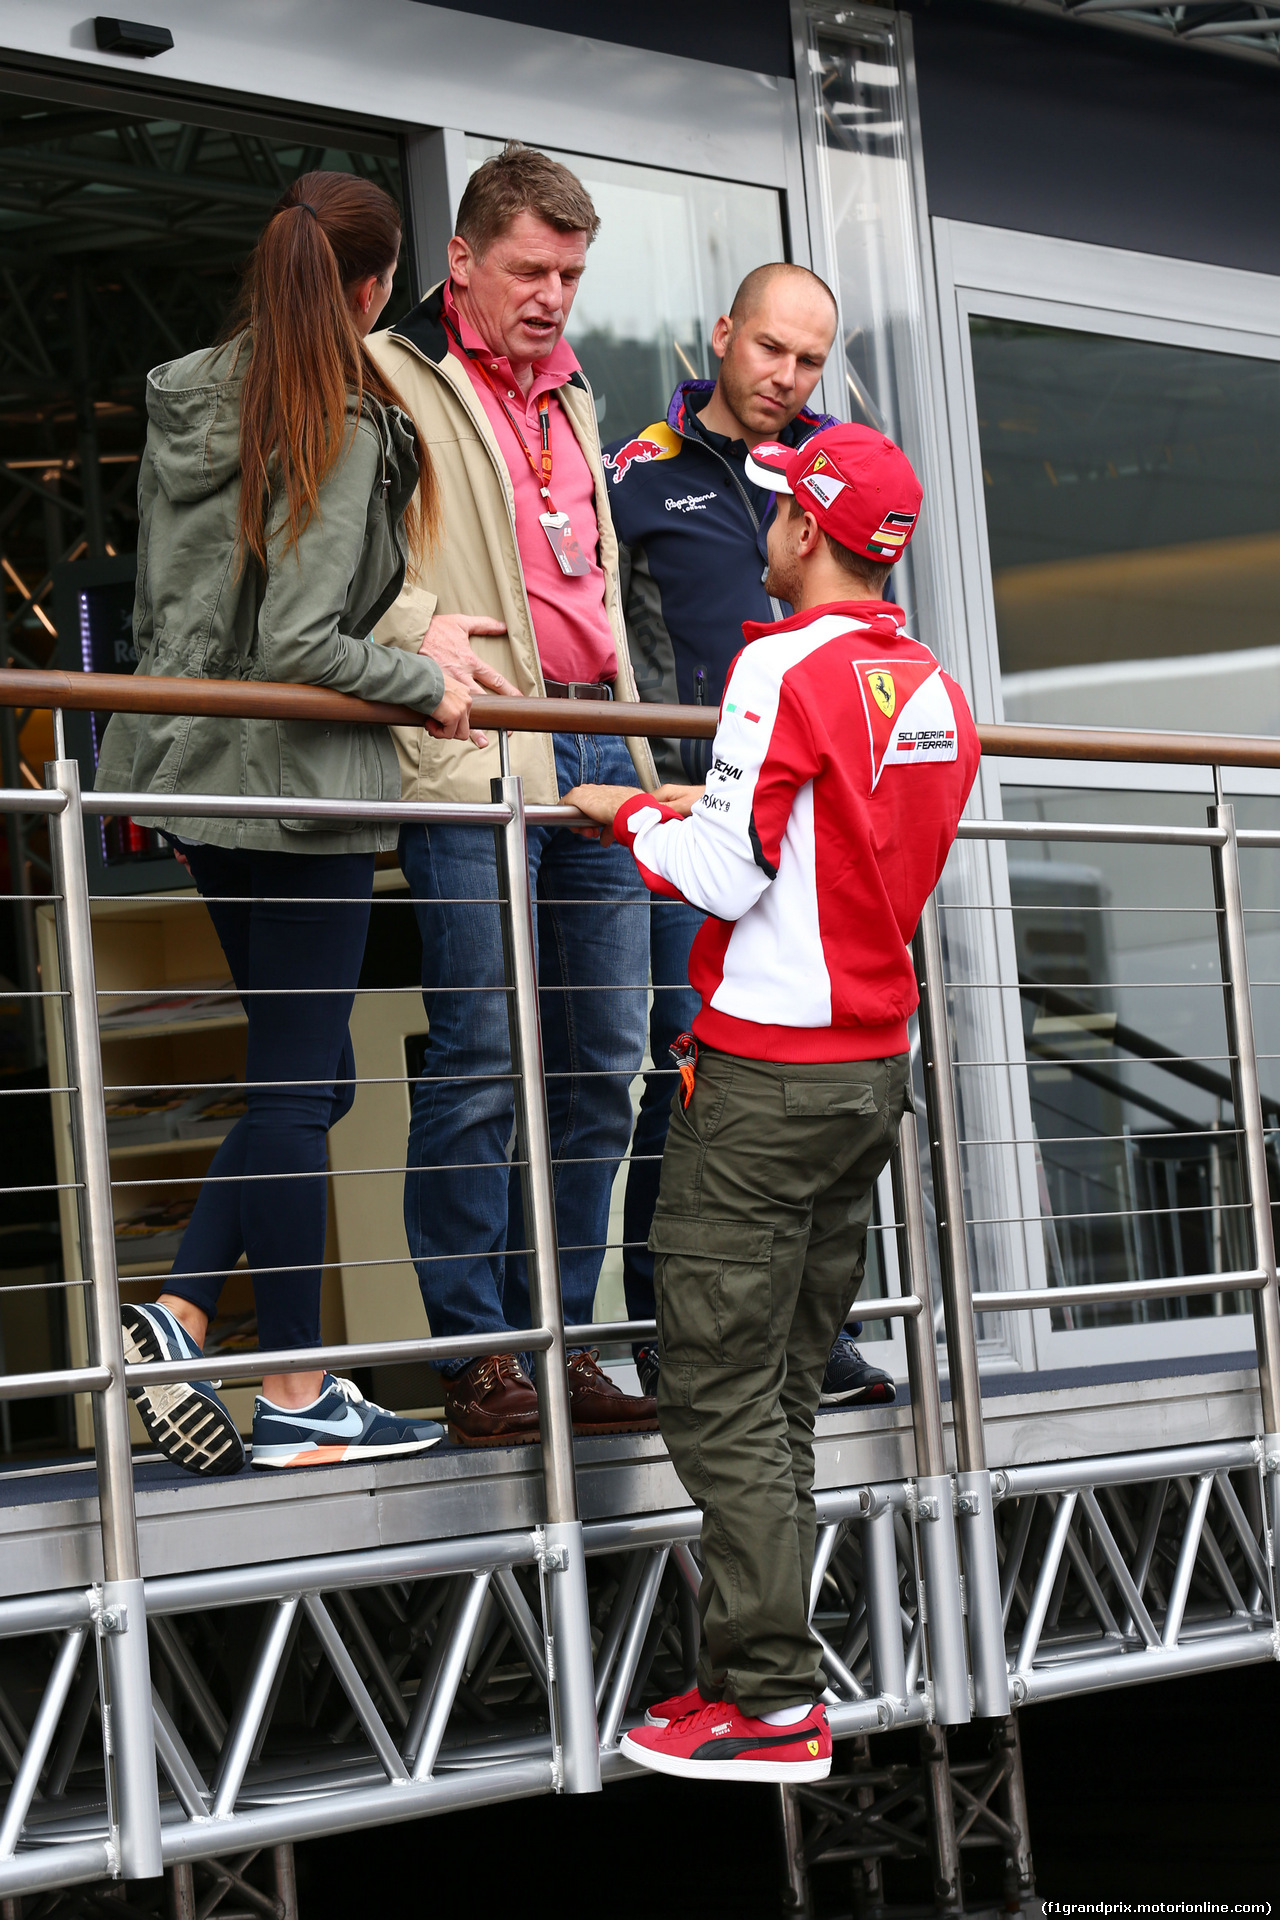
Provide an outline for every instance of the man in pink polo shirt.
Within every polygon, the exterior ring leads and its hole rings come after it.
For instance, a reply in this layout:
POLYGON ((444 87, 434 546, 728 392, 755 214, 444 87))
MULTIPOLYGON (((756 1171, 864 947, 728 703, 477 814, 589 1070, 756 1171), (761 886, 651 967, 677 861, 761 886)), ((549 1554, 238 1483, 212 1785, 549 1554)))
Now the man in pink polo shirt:
MULTIPOLYGON (((447 280, 442 287, 442 318, 452 354, 464 365, 504 457, 513 492, 516 537, 546 694, 567 698, 576 682, 580 697, 596 697, 614 685, 617 673, 616 643, 605 605, 606 579, 598 558, 599 537, 593 470, 556 396, 581 371, 574 351, 555 329, 520 323, 520 330, 533 332, 530 347, 551 339, 551 349, 529 363, 491 352, 477 330, 477 323, 497 338, 504 316, 487 312, 493 278, 471 256, 467 242, 455 237, 457 289, 447 280), (562 517, 571 533, 573 546, 557 525, 553 543, 546 523, 562 517), (549 485, 543 486, 543 425, 545 421, 549 485)), ((522 218, 533 227, 537 217, 526 213, 522 218)))
MULTIPOLYGON (((514 144, 476 170, 461 200, 446 281, 370 348, 410 407, 429 455, 439 532, 423 566, 378 626, 376 638, 435 658, 473 690, 591 700, 635 699, 593 399, 563 332, 599 220, 581 182, 550 157, 514 144)), ((431 1031, 414 1095, 405 1189, 405 1226, 433 1334, 457 1338, 512 1329, 512 1354, 446 1364, 446 1416, 455 1442, 483 1447, 538 1439, 537 1398, 519 1357, 519 1331, 530 1324, 525 1256, 518 1180, 510 1179, 513 1097, 494 840, 474 827, 412 827, 403 830, 399 851, 422 933, 424 998, 431 1031)), ((539 972, 565 1313, 569 1324, 590 1322, 607 1233, 611 1185, 631 1134, 630 1081, 640 1068, 645 1045, 648 956, 647 896, 629 856, 558 828, 530 829, 530 877, 538 907, 539 972)), ((658 784, 647 742, 569 732, 512 734, 510 756, 530 802, 553 802, 580 782, 658 784)), ((418 730, 396 730, 406 799, 489 800, 497 745, 455 747, 418 730)), ((656 1426, 655 1401, 619 1392, 588 1351, 573 1354, 568 1368, 575 1427, 585 1433, 625 1432, 656 1426)))

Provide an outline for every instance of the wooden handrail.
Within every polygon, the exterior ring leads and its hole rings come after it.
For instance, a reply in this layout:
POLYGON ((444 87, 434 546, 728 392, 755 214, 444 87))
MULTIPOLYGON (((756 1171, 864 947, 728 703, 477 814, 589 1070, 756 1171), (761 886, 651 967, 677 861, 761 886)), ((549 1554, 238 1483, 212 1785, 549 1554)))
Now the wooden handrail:
MULTIPOLYGON (((0 707, 36 707, 306 721, 421 726, 425 716, 410 709, 314 687, 257 681, 85 674, 58 670, 0 669, 0 707)), ((1185 765, 1224 765, 1280 769, 1280 737, 1019 725, 984 725, 977 728, 984 753, 998 757, 1185 765)), ((473 702, 472 722, 483 729, 616 734, 650 737, 712 738, 718 721, 715 708, 661 704, 485 697, 473 702)))

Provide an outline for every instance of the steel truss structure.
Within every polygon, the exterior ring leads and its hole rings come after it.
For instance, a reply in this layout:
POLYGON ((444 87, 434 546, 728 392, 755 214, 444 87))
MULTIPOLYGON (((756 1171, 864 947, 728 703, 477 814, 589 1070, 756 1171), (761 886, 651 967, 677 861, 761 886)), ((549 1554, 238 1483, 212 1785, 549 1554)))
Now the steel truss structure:
POLYGON ((58 563, 129 548, 136 526, 137 465, 145 436, 145 369, 215 340, 227 321, 240 265, 281 192, 299 174, 320 167, 358 173, 401 195, 397 146, 388 136, 366 135, 357 146, 338 146, 322 136, 220 129, 168 120, 160 114, 63 108, 0 92, 0 567, 11 606, 9 646, 22 664, 44 663, 53 638, 49 596, 58 563))
MULTIPOLYGON (((578 1565, 540 1529, 142 1582, 151 1677, 152 1734, 160 1778, 161 1855, 166 1866, 268 1847, 325 1832, 560 1789, 566 1785, 564 1670, 548 1588, 585 1573, 592 1688, 602 1778, 633 1771, 617 1752, 618 1737, 642 1715, 641 1700, 689 1686, 698 1650, 699 1516, 691 1512, 586 1526, 578 1565)), ((98 1588, 0 1605, 0 1634, 24 1640, 24 1662, 46 1650, 44 1690, 16 1766, 0 1839, 7 1886, 41 1885, 50 1863, 61 1867, 60 1880, 99 1878, 111 1865, 113 1803, 98 1751, 101 1644, 131 1627, 105 1614, 98 1588)), ((813 1620, 826 1652, 830 1720, 842 1735, 931 1718, 911 1489, 899 1485, 821 1496, 813 1620)))
POLYGON ((1144 34, 1234 56, 1270 62, 1280 59, 1280 8, 1268 0, 1173 0, 1169 5, 1157 0, 1005 0, 1005 4, 1144 34))
POLYGON ((847 1747, 849 1762, 818 1787, 797 1787, 788 1797, 793 1817, 787 1824, 790 1910, 803 1915, 811 1910, 810 1869, 839 1863, 853 1868, 854 1912, 875 1913, 885 1907, 884 1864, 888 1859, 924 1862, 931 1870, 934 1901, 942 1911, 959 1907, 962 1896, 956 1879, 965 1851, 998 1849, 1003 1857, 1002 1893, 1006 1912, 1018 1912, 1035 1894, 1016 1716, 992 1723, 983 1756, 962 1762, 949 1753, 946 1730, 934 1724, 921 1729, 917 1763, 877 1763, 869 1739, 856 1736, 847 1747))
MULTIPOLYGON (((565 821, 565 809, 525 809, 519 780, 504 774, 490 804, 448 807, 238 798, 184 800, 190 813, 446 820, 496 835, 534 1327, 521 1339, 535 1354, 542 1415, 540 1516, 516 1525, 499 1497, 480 1496, 493 1524, 446 1532, 450 1508, 423 1500, 420 1540, 337 1552, 318 1529, 313 1551, 228 1566, 187 1548, 179 1571, 149 1572, 140 1550, 126 1396, 130 1383, 191 1377, 202 1361, 124 1367, 84 835, 88 813, 158 814, 168 802, 130 795, 81 795, 76 764, 59 756, 43 794, 0 794, 49 822, 91 1351, 86 1367, 0 1378, 0 1397, 83 1390, 94 1394, 102 1579, 0 1599, 0 1759, 10 1779, 0 1818, 0 1899, 169 1869, 184 1900, 196 1863, 224 1862, 206 1901, 233 1889, 257 1911, 288 1910, 288 1846, 300 1838, 548 1792, 594 1792, 629 1769, 617 1741, 650 1700, 689 1684, 698 1648, 699 1517, 654 1476, 607 1518, 581 1515, 565 1366, 568 1344, 651 1334, 645 1323, 564 1327, 525 841, 526 825, 565 821), (274 1896, 251 1887, 244 1862, 269 1848, 282 1867, 274 1896)), ((1249 1262, 1237 1272, 989 1293, 971 1275, 943 944, 936 909, 927 907, 916 943, 927 1110, 923 1133, 908 1114, 892 1164, 900 1288, 875 1314, 903 1320, 910 1377, 909 1468, 868 1474, 856 1432, 828 1451, 810 1599, 832 1729, 849 1759, 825 1787, 780 1796, 795 1910, 804 1911, 806 1864, 833 1855, 855 1866, 870 1897, 886 1857, 930 1851, 938 1906, 960 1905, 960 1849, 981 1842, 1004 1848, 1007 1886, 1023 1894, 1032 1876, 1013 1710, 1039 1699, 1278 1656, 1273 1547, 1280 1508, 1280 1310, 1239 880, 1240 846, 1280 847, 1280 833, 1240 833, 1221 802, 1202 829, 968 823, 969 837, 1129 839, 1204 848, 1213 864, 1249 1262), (1253 1298, 1260 1401, 1252 1438, 990 1468, 975 1335, 976 1314, 1235 1289, 1253 1298), (904 1726, 920 1730, 920 1768, 877 1767, 869 1737, 904 1726), (950 1769, 946 1733, 977 1719, 994 1723, 988 1755, 950 1769), (935 1227, 951 1397, 945 1420, 928 1272, 935 1227), (932 1170, 934 1223, 923 1202, 922 1162, 932 1170)), ((457 1343, 429 1339, 218 1359, 224 1376, 447 1357, 457 1343)), ((297 703, 298 689, 204 690, 193 682, 88 682, 63 694, 101 708, 127 701, 297 703)), ((590 724, 623 733, 637 717, 610 706, 590 724)), ((0 700, 32 697, 16 676, 0 675, 0 700)), ((538 724, 504 704, 487 723, 538 724)), ((471 1337, 467 1350, 498 1350, 510 1335, 471 1337)))

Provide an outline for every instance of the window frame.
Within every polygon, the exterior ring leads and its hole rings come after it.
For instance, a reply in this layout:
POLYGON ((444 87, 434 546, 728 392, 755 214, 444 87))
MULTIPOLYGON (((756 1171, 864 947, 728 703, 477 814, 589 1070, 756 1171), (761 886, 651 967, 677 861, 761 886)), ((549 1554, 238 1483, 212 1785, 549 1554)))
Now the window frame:
MULTIPOLYGON (((975 715, 981 722, 1004 720, 969 322, 974 315, 1280 362, 1280 277, 934 217, 930 223, 946 416, 950 443, 956 564, 965 616, 965 646, 975 715)), ((1056 1330, 1044 1310, 1030 1314, 1036 1365, 1043 1369, 1131 1360, 1170 1360, 1253 1351, 1253 1325, 1249 1312, 1107 1329, 1056 1330)), ((1004 785, 1120 791, 1179 791, 1213 797, 1210 769, 1112 767, 1106 763, 988 759, 983 766, 983 812, 1001 818, 1004 785)), ((1001 958, 1000 977, 1013 983, 1006 999, 1005 1028, 1019 1135, 1031 1139, 1031 1111, 1013 945, 1008 868, 1004 843, 992 843, 991 879, 1001 958)), ((1227 769, 1225 783, 1230 793, 1280 795, 1280 773, 1227 769)), ((1043 1250, 1027 1239, 1032 1285, 1045 1285, 1043 1250)), ((1030 1153, 1019 1155, 1022 1194, 1034 1193, 1030 1153)), ((1028 1215, 1035 1210, 1011 1194, 1009 1211, 1028 1215)))

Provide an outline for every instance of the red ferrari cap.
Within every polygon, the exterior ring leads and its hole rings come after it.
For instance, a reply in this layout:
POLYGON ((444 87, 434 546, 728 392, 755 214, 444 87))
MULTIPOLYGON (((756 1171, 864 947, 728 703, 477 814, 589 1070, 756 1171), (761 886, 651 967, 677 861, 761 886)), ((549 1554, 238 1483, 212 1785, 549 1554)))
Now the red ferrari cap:
POLYGON ((839 424, 818 430, 797 449, 772 441, 758 443, 747 456, 747 475, 755 484, 795 496, 834 540, 880 565, 899 559, 916 528, 923 490, 904 452, 882 433, 863 425, 839 424))

